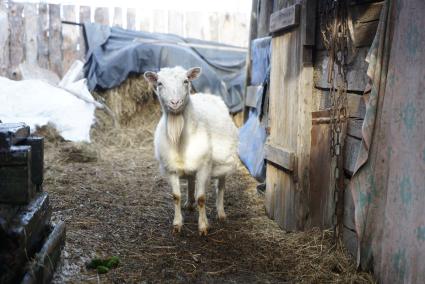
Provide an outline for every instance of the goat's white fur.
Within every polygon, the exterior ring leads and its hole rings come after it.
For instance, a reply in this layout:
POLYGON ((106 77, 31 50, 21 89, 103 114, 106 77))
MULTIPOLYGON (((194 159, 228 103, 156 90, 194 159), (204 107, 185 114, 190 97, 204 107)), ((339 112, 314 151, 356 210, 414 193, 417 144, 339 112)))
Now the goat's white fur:
MULTIPOLYGON (((207 234, 208 224, 205 208, 205 192, 211 178, 218 178, 216 205, 219 219, 223 219, 226 217, 223 204, 225 181, 225 176, 233 172, 236 168, 238 161, 237 151, 238 135, 237 129, 230 117, 228 109, 221 98, 213 95, 200 93, 187 96, 187 101, 181 113, 173 114, 169 111, 166 105, 167 96, 173 96, 182 85, 183 80, 187 79, 187 71, 179 67, 165 68, 160 71, 155 79, 162 82, 167 90, 163 90, 164 95, 158 92, 163 112, 162 116, 156 128, 154 142, 156 159, 159 161, 161 172, 167 175, 172 189, 175 202, 174 230, 179 232, 183 224, 183 220, 181 212, 181 201, 180 178, 188 178, 188 197, 187 206, 192 207, 196 200, 198 204, 199 215, 198 226, 200 235, 207 234)), ((146 73, 145 77, 149 79, 146 73)))

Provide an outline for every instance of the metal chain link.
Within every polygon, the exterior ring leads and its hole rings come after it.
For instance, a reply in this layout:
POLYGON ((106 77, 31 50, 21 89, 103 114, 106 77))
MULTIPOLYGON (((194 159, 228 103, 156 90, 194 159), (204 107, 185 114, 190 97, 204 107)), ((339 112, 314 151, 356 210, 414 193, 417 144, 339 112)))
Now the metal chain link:
POLYGON ((349 35, 348 24, 347 5, 346 0, 329 0, 322 2, 325 6, 321 8, 321 31, 324 43, 328 53, 328 82, 330 86, 329 94, 330 98, 330 119, 331 137, 330 148, 331 156, 335 157, 336 163, 334 170, 335 185, 334 192, 334 198, 336 205, 333 221, 335 238, 339 239, 341 235, 342 219, 341 207, 343 208, 344 181, 342 165, 342 152, 343 130, 347 122, 348 112, 348 108, 347 91, 348 87, 347 76, 347 67, 349 55, 349 47, 351 43, 351 39, 349 35))

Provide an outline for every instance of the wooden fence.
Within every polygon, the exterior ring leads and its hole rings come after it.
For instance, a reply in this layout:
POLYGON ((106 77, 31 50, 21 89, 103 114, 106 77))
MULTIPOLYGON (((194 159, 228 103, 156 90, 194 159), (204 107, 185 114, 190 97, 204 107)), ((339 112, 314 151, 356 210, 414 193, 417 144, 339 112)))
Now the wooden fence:
POLYGON ((136 9, 115 7, 116 8, 52 4, 42 3, 16 3, 12 1, 0 0, 0 76, 6 76, 12 79, 20 79, 19 64, 24 62, 30 65, 36 65, 51 70, 61 77, 68 69, 74 60, 84 58, 85 52, 85 44, 80 23, 91 21, 105 25, 123 27, 128 29, 155 32, 172 33, 183 36, 220 42, 244 47, 248 45, 248 28, 249 16, 241 13, 232 14, 213 12, 183 12, 162 10, 152 11, 141 11, 136 9))

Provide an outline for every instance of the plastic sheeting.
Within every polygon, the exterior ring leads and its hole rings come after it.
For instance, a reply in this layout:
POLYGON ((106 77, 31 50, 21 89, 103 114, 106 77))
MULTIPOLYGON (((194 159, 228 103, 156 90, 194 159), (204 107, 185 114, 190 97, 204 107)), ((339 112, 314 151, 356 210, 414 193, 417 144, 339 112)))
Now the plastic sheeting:
POLYGON ((68 81, 63 87, 69 89, 72 93, 61 88, 56 87, 46 82, 39 80, 32 80, 14 81, 0 76, 0 120, 5 123, 10 122, 25 122, 34 131, 37 126, 42 126, 50 124, 56 128, 61 136, 66 140, 75 141, 83 141, 90 142, 90 129, 95 120, 95 116, 94 112, 97 104, 87 89, 84 80, 74 82, 68 81))
POLYGON ((251 85, 259 85, 263 83, 266 78, 266 75, 270 66, 271 46, 271 37, 266 37, 262 38, 259 38, 252 41, 251 46, 252 69, 251 76, 251 85))
POLYGON ((372 268, 380 283, 423 283, 425 274, 425 126, 425 29, 425 3, 421 0, 390 0, 385 2, 380 19, 377 33, 368 56, 369 65, 368 74, 371 80, 370 89, 365 118, 362 130, 363 138, 356 166, 356 171, 350 183, 350 187, 355 205, 355 220, 359 243, 358 262, 365 269, 372 268))
POLYGON ((249 117, 245 124, 239 129, 239 156, 241 160, 247 168, 251 175, 260 182, 264 182, 266 175, 266 169, 264 157, 264 146, 267 136, 265 128, 260 121, 259 114, 261 110, 261 106, 263 89, 262 87, 257 90, 257 108, 251 108, 249 112, 249 117))
POLYGON ((93 23, 84 23, 88 46, 87 61, 85 67, 85 76, 88 80, 88 85, 90 90, 97 88, 108 89, 119 85, 132 73, 143 73, 147 71, 158 71, 164 67, 181 66, 186 69, 197 66, 202 67, 202 76, 193 82, 194 88, 199 92, 211 93, 221 96, 232 113, 241 111, 243 106, 242 96, 245 80, 245 64, 246 50, 227 45, 193 39, 187 39, 171 34, 160 34, 126 30, 116 27, 103 26, 93 23))

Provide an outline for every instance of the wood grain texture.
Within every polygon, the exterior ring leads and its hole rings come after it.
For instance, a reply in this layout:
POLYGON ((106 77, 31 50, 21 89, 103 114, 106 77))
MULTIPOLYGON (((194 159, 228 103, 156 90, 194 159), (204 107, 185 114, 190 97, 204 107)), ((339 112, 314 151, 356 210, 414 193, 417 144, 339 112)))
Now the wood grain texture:
POLYGON ((174 11, 168 11, 168 32, 173 34, 182 35, 184 34, 185 27, 184 26, 184 15, 182 12, 174 11))
POLYGON ((48 69, 49 67, 49 42, 48 37, 49 29, 48 8, 48 4, 40 3, 38 8, 37 31, 37 60, 38 64, 41 68, 48 69))
POLYGON ((24 6, 20 4, 12 2, 11 1, 9 9, 9 23, 10 31, 9 44, 10 48, 9 57, 9 78, 17 80, 21 78, 18 68, 19 64, 23 62, 25 57, 24 50, 25 32, 24 28, 24 24, 22 15, 24 6))
POLYGON ((9 20, 7 8, 2 5, 0 7, 0 76, 8 76, 9 60, 9 20))
POLYGON ((276 165, 281 167, 281 168, 291 172, 294 170, 295 162, 295 156, 294 152, 284 149, 280 147, 271 145, 266 143, 264 150, 265 150, 265 159, 269 162, 271 162, 276 165))
POLYGON ((49 69, 54 72, 61 78, 63 73, 62 61, 63 57, 62 50, 62 26, 60 14, 60 5, 53 4, 49 4, 49 69))
MULTIPOLYGON (((368 81, 367 72, 368 65, 365 60, 368 52, 368 48, 360 48, 350 64, 348 65, 347 70, 347 74, 348 90, 351 91, 363 92, 364 91, 368 81)), ((315 87, 324 89, 328 89, 331 87, 327 81, 328 67, 328 60, 327 51, 317 51, 314 66, 314 81, 315 87)))
POLYGON ((269 32, 271 33, 275 33, 283 31, 294 27, 298 25, 299 24, 300 12, 300 5, 296 4, 280 10, 271 14, 270 19, 269 32))
POLYGON ((37 8, 36 4, 26 3, 24 6, 24 15, 25 15, 24 19, 25 41, 25 62, 31 65, 36 65, 37 63, 38 44, 37 41, 38 27, 37 23, 38 21, 37 8))
MULTIPOLYGON (((85 57, 87 47, 84 32, 84 31, 81 27, 80 32, 78 46, 79 44, 79 58, 84 59, 85 57)), ((79 22, 82 23, 86 22, 90 22, 91 14, 91 8, 88 6, 80 6, 79 11, 79 22)))
MULTIPOLYGON (((63 69, 65 73, 77 58, 78 59, 79 54, 77 49, 79 40, 80 32, 80 27, 76 25, 68 24, 62 24, 63 47, 62 45, 63 51, 63 69)), ((74 5, 63 5, 63 20, 71 22, 77 22, 76 8, 74 5)))
POLYGON ((95 9, 94 16, 94 21, 99 24, 108 26, 109 24, 109 8, 107 7, 99 7, 95 9))
POLYGON ((127 29, 132 30, 136 30, 136 9, 132 8, 128 8, 127 11, 127 29))
POLYGON ((113 21, 112 25, 114 26, 121 27, 123 26, 123 15, 122 8, 118 7, 116 7, 114 8, 113 21))

